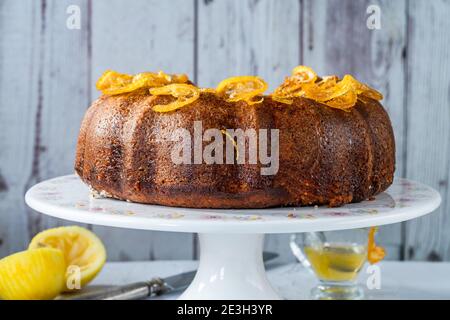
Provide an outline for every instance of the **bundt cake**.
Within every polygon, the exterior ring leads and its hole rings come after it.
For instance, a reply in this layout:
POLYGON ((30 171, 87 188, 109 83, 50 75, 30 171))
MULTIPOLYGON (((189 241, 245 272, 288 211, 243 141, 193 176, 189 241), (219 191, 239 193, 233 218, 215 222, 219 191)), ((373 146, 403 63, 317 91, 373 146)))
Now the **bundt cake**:
POLYGON ((198 208, 260 208, 278 206, 321 205, 337 206, 370 198, 383 191, 392 183, 395 166, 395 147, 392 127, 387 113, 379 102, 382 97, 378 92, 348 76, 341 79, 333 76, 320 78, 308 67, 297 67, 281 86, 270 95, 262 95, 268 87, 262 79, 255 77, 236 77, 225 80, 215 89, 198 89, 184 75, 169 75, 162 73, 144 73, 133 76, 107 71, 96 85, 104 94, 91 105, 82 122, 77 147, 75 169, 80 178, 93 189, 104 196, 141 203, 198 208), (215 129, 222 133, 224 143, 231 142, 234 159, 227 159, 229 149, 210 148, 212 141, 220 140, 216 133, 207 129, 215 129), (245 133, 241 145, 231 129, 240 129, 245 133), (269 145, 262 145, 262 140, 251 141, 254 133, 267 139, 269 145), (258 148, 257 155, 264 160, 251 161, 252 148, 258 148), (174 137, 177 131, 191 136, 184 140, 183 135, 174 137))

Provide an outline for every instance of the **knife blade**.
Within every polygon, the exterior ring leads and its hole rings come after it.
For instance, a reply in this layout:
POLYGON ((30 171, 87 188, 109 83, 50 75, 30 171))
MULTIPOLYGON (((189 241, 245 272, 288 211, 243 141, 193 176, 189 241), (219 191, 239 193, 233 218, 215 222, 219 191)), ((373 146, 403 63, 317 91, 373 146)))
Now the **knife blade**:
POLYGON ((197 271, 190 271, 163 278, 157 277, 147 281, 138 282, 120 286, 115 286, 107 289, 67 296, 67 298, 61 297, 62 300, 132 300, 141 299, 161 294, 185 289, 192 281, 197 271))
MULTIPOLYGON (((76 294, 65 297, 59 297, 58 300, 134 300, 141 299, 170 292, 180 291, 186 289, 195 277, 196 270, 194 270, 163 278, 156 277, 148 281, 143 281, 125 285, 111 287, 111 288, 99 290, 91 292, 76 294)), ((270 252, 263 252, 263 259, 265 263, 276 258, 278 254, 270 252)))

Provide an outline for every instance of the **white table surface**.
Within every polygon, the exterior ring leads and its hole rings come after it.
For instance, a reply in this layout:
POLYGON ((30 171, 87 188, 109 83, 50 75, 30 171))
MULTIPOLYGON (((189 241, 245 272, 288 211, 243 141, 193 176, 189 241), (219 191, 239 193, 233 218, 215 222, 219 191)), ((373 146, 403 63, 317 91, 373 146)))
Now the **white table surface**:
MULTIPOLYGON (((369 275, 365 272, 367 266, 361 271, 360 281, 365 289, 367 299, 450 299, 450 263, 412 262, 391 262, 387 261, 379 264, 381 275, 381 289, 368 290, 365 284, 369 275)), ((113 262, 107 263, 102 271, 89 287, 93 289, 106 285, 117 285, 146 280, 156 276, 162 277, 195 269, 197 265, 197 261, 153 261, 149 262, 113 262)), ((286 299, 308 299, 310 289, 317 283, 314 276, 298 264, 290 264, 268 269, 268 277, 274 288, 286 299)), ((175 299, 180 293, 175 294, 169 294, 159 297, 159 299, 175 299)))

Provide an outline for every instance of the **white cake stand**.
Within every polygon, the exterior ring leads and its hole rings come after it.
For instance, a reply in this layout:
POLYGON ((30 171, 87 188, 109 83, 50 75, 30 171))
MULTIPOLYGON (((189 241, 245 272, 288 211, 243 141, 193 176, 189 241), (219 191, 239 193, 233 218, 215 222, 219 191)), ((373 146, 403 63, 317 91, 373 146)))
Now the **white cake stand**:
POLYGON ((25 200, 30 207, 45 214, 62 219, 92 224, 125 228, 178 232, 195 232, 199 234, 200 244, 200 264, 195 278, 190 286, 182 295, 180 299, 279 299, 278 295, 272 288, 266 277, 262 258, 263 236, 267 233, 291 233, 350 229, 396 223, 418 217, 431 212, 438 207, 441 201, 439 193, 427 186, 404 179, 396 179, 393 185, 385 192, 377 196, 375 200, 352 204, 337 208, 313 207, 228 210, 178 208, 153 205, 145 205, 109 199, 93 199, 88 188, 75 174, 44 181, 34 186, 26 193, 25 200))

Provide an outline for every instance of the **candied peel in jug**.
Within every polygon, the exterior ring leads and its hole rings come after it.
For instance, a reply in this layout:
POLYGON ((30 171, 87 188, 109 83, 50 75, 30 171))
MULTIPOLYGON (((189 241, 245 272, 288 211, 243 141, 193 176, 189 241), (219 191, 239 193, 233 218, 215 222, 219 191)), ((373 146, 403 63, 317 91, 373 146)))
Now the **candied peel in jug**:
POLYGON ((379 228, 375 227, 371 227, 369 231, 368 243, 367 248, 367 258, 370 264, 374 264, 384 259, 386 253, 384 248, 379 246, 375 243, 375 234, 379 228))

